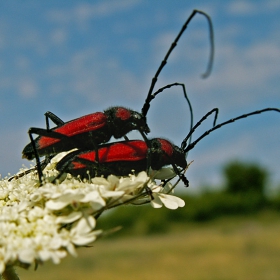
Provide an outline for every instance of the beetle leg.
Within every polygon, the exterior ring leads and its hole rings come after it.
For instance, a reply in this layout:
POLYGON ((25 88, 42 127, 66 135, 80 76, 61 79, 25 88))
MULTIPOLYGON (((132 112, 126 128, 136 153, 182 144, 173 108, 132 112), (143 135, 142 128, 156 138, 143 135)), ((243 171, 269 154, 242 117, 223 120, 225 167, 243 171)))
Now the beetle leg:
POLYGON ((181 173, 175 164, 172 164, 172 166, 175 172, 180 178, 182 180, 186 187, 189 187, 189 182, 185 175, 181 173))
POLYGON ((64 121, 63 121, 57 116, 53 113, 49 111, 48 111, 43 115, 45 115, 46 121, 46 126, 47 130, 50 130, 49 123, 49 119, 53 121, 53 123, 54 123, 58 126, 60 126, 64 124, 64 121))
POLYGON ((37 151, 36 145, 33 137, 32 134, 37 134, 41 136, 51 137, 54 138, 59 139, 63 139, 68 138, 68 137, 64 135, 50 130, 32 127, 31 127, 28 132, 29 137, 31 142, 35 157, 36 163, 39 179, 40 184, 42 184, 42 175, 43 177, 42 168, 40 162, 39 155, 37 151))

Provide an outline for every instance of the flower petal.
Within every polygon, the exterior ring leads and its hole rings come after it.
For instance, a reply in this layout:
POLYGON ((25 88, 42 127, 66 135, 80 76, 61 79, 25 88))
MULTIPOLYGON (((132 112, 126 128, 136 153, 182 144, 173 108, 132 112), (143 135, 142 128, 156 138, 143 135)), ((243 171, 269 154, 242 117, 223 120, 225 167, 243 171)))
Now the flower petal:
POLYGON ((170 209, 177 209, 178 207, 182 207, 186 204, 185 203, 182 199, 175 196, 164 194, 160 194, 160 199, 165 206, 166 207, 170 209))
POLYGON ((164 168, 159 169, 161 170, 154 171, 155 173, 153 174, 153 178, 161 180, 169 179, 173 178, 177 175, 174 170, 175 169, 171 168, 166 167, 164 168))
POLYGON ((56 219, 56 223, 61 224, 66 224, 71 223, 77 220, 82 217, 82 212, 78 212, 76 212, 78 211, 72 212, 68 215, 66 216, 60 216, 56 219))
POLYGON ((150 202, 152 207, 155 208, 161 208, 162 206, 162 202, 158 195, 154 194, 153 195, 154 199, 150 200, 152 201, 150 202))

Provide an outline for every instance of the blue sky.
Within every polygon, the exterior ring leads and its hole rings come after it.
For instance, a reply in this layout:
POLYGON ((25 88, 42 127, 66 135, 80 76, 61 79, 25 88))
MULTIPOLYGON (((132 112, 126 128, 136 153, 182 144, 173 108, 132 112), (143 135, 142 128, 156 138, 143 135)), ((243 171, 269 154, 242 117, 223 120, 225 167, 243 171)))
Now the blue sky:
MULTIPOLYGON (((254 1, 222 0, 204 1, 163 0, 159 1, 138 0, 100 1, 11 1, 1 1, 0 8, 0 124, 1 130, 0 147, 0 169, 2 176, 16 172, 24 164, 29 167, 29 162, 21 159, 21 151, 28 141, 27 131, 30 126, 45 127, 44 112, 52 111, 65 121, 93 112, 104 110, 111 106, 121 105, 140 111, 148 91, 151 80, 170 45, 193 9, 198 8, 208 13, 213 21, 215 36, 215 57, 212 75, 207 79, 201 79, 201 74, 205 71, 209 52, 208 27, 204 17, 197 14, 190 24, 160 75, 156 89, 169 83, 180 82, 185 84, 193 106, 195 122, 215 106, 220 109, 218 123, 238 115, 267 107, 280 107, 280 2, 276 0, 254 1)), ((234 159, 257 162, 270 170, 272 186, 280 183, 279 165, 280 161, 280 114, 270 112, 228 125, 205 138, 189 153, 188 158, 192 163, 187 174, 193 189, 200 185, 222 184, 221 168, 228 161, 234 159)), ((164 92, 152 101, 147 120, 152 131, 150 137, 164 137, 179 145, 188 132, 189 124, 189 113, 180 88, 174 88, 164 92)), ((210 119, 194 134, 194 139, 211 126, 210 119)), ((135 132, 131 137, 140 137, 135 132)))

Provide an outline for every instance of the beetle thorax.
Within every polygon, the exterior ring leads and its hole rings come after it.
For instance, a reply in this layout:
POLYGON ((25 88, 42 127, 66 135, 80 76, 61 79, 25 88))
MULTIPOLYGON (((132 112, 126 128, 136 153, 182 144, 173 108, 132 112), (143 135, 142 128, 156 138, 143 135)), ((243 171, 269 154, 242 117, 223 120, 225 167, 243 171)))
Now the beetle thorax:
POLYGON ((124 136, 129 132, 133 130, 140 130, 145 133, 149 133, 149 129, 146 123, 146 118, 144 117, 139 113, 135 111, 122 107, 113 107, 105 111, 106 116, 107 114, 108 120, 108 126, 112 134, 115 138, 120 138, 124 136))

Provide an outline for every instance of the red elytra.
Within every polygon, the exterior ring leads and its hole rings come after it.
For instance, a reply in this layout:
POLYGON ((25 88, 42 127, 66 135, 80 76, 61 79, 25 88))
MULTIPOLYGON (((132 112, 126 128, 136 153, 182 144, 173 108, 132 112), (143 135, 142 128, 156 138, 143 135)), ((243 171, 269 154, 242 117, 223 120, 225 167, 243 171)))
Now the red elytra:
MULTIPOLYGON (((127 161, 136 161, 144 159, 146 157, 148 150, 147 146, 145 142, 140 140, 134 140, 136 141, 122 142, 116 143, 103 147, 98 150, 99 162, 102 163, 110 162, 127 161)), ((96 153, 95 151, 89 151, 91 152, 81 153, 78 157, 78 158, 85 159, 91 161, 95 161, 95 157, 96 153)))
POLYGON ((72 162, 72 167, 73 165, 72 169, 74 170, 77 169, 75 170, 79 169, 83 169, 87 167, 86 165, 79 162, 72 162))
MULTIPOLYGON (((89 114, 65 123, 65 124, 53 130, 54 131, 70 137, 81 133, 85 133, 94 130, 96 130, 106 125, 107 117, 104 113, 100 112, 96 112, 96 113, 89 114)), ((39 147, 42 148, 52 145, 62 140, 60 139, 53 138, 51 137, 41 136, 41 137, 38 142, 39 147)))

